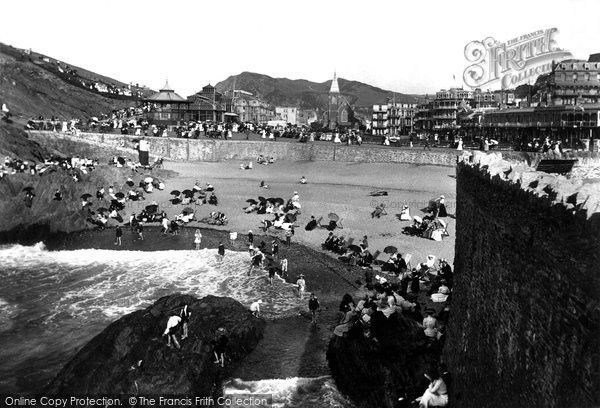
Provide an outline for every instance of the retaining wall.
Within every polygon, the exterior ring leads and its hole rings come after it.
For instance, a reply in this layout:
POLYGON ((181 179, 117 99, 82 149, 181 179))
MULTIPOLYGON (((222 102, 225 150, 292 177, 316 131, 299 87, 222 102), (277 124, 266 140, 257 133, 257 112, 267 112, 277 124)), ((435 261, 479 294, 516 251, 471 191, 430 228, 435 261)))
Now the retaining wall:
MULTIPOLYGON (((168 160, 177 161, 215 161, 235 159, 240 160, 255 160, 260 154, 276 158, 297 161, 380 162, 389 162, 445 166, 456 166, 457 156, 463 153, 450 150, 438 150, 426 151, 419 149, 408 149, 373 146, 348 146, 320 143, 301 143, 286 141, 242 141, 145 137, 149 142, 151 156, 161 156, 168 160)), ((135 136, 92 133, 69 134, 45 131, 28 131, 30 137, 42 144, 60 150, 61 145, 72 147, 69 143, 82 142, 104 149, 117 149, 127 153, 133 153, 134 139, 140 138, 135 136)))
POLYGON ((477 164, 461 162, 457 166, 457 190, 455 266, 455 283, 448 337, 445 353, 454 378, 453 397, 459 407, 511 408, 516 407, 600 407, 600 339, 600 186, 587 184, 518 167, 506 162, 490 160, 488 154, 488 162, 477 164))

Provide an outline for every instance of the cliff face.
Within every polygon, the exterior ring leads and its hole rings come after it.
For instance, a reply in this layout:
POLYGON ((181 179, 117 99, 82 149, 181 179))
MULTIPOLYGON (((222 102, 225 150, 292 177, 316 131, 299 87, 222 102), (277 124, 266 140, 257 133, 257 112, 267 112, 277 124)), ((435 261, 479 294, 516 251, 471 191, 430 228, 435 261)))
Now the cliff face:
POLYGON ((346 337, 333 336, 327 351, 327 357, 332 374, 339 389, 354 400, 360 407, 381 407, 392 408, 398 406, 398 398, 408 395, 411 400, 427 386, 424 375, 430 364, 438 364, 439 351, 428 348, 426 339, 422 329, 413 321, 395 312, 376 329, 378 342, 364 337, 361 330, 351 330, 346 337))
POLYGON ((44 393, 53 395, 112 394, 164 394, 216 396, 221 394, 220 383, 236 363, 254 348, 262 337, 265 324, 263 320, 255 318, 243 305, 233 299, 210 296, 200 299, 187 295, 176 294, 161 298, 148 308, 127 315, 113 323, 81 349, 48 386, 44 393), (192 313, 189 324, 189 338, 180 341, 181 350, 167 347, 166 337, 162 337, 169 315, 177 315, 184 304, 188 304, 188 310, 192 313), (212 340, 218 327, 224 327, 228 338, 227 355, 231 361, 224 368, 214 363, 212 340))

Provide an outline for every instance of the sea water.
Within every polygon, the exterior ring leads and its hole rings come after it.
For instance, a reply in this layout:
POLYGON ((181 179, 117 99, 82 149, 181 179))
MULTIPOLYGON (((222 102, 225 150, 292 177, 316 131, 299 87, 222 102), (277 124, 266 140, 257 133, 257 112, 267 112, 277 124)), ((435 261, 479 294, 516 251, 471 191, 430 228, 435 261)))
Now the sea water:
MULTIPOLYGON (((221 262, 215 250, 210 249, 182 251, 121 251, 88 249, 68 251, 47 251, 42 243, 30 247, 18 245, 0 246, 0 258, 2 265, 0 272, 0 328, 0 392, 38 392, 79 349, 111 323, 124 315, 148 306, 161 297, 175 293, 191 294, 199 298, 208 295, 229 296, 247 306, 257 299, 263 299, 262 314, 268 318, 279 318, 295 315, 306 309, 306 300, 299 299, 294 285, 277 278, 270 287, 265 271, 254 271, 251 277, 247 276, 250 260, 249 253, 228 251, 221 262)), ((225 388, 230 392, 261 392, 270 389, 278 406, 314 406, 337 406, 347 406, 329 377, 283 379, 270 379, 267 372, 263 380, 251 381, 231 380, 225 388)))

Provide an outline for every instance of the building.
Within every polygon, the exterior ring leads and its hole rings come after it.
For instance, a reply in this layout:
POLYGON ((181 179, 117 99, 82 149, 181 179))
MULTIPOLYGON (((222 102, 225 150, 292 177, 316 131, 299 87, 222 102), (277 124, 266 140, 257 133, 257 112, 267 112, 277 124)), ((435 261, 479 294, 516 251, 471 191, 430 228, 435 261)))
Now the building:
POLYGON ((188 104, 188 110, 186 116, 187 121, 198 121, 202 122, 206 121, 221 122, 225 122, 238 116, 237 114, 230 111, 231 103, 231 99, 218 92, 212 85, 208 84, 202 88, 202 90, 187 98, 188 104))
POLYGON ((280 107, 275 107, 275 112, 278 118, 279 119, 284 121, 292 125, 298 125, 299 109, 296 107, 284 107, 278 106, 280 107))
POLYGON ((593 104, 600 103, 600 62, 593 62, 599 59, 595 55, 591 55, 588 61, 569 59, 554 64, 548 79, 545 94, 540 97, 547 105, 570 105, 593 104))
POLYGON ((415 128, 413 122, 417 105, 416 104, 400 103, 391 101, 386 104, 378 105, 373 105, 372 120, 372 126, 371 133, 374 135, 398 135, 407 134, 415 128))
POLYGON ((274 107, 265 101, 245 91, 235 90, 233 93, 231 111, 238 115, 237 119, 242 122, 263 123, 267 123, 268 121, 275 120, 277 116, 274 107))
POLYGON ((336 74, 335 72, 333 78, 328 96, 328 108, 323 117, 323 123, 331 130, 338 128, 346 128, 352 126, 354 119, 353 111, 346 98, 341 95, 336 74))
POLYGON ((190 121, 203 122, 207 121, 220 122, 225 122, 238 116, 231 112, 231 99, 216 91, 214 87, 209 84, 196 94, 190 96, 186 99, 182 97, 171 89, 167 81, 161 90, 143 101, 153 104, 153 109, 144 115, 149 123, 172 130, 177 127, 184 126, 190 121))
POLYGON ((596 152, 600 145, 600 130, 599 126, 600 110, 600 59, 598 54, 592 54, 588 61, 570 59, 554 63, 550 74, 538 85, 540 90, 536 96, 539 102, 520 108, 513 107, 487 112, 483 115, 481 122, 481 132, 485 135, 500 141, 521 144, 548 137, 553 140, 560 140, 567 145, 578 145, 578 140, 584 140, 596 152))
POLYGON ((299 109, 298 114, 298 123, 296 123, 300 126, 308 126, 312 123, 318 121, 318 110, 312 109, 299 109))
POLYGON ((189 109, 189 101, 174 92, 166 81, 165 85, 156 93, 148 97, 144 102, 152 103, 154 107, 150 112, 146 113, 146 118, 150 124, 165 127, 170 130, 174 127, 181 126, 186 119, 186 114, 189 109))

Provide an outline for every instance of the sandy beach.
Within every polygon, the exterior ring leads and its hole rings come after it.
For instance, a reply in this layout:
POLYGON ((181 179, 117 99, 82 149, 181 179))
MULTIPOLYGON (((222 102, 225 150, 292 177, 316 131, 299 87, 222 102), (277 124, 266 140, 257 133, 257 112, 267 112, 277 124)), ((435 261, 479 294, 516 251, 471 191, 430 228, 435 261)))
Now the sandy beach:
MULTIPOLYGON (((257 234, 262 219, 271 219, 273 215, 245 214, 242 209, 247 205, 246 200, 260 196, 289 199, 295 190, 299 193, 303 212, 299 217, 294 240, 318 251, 328 232, 325 228, 308 232, 303 229, 312 214, 326 225, 328 213, 334 212, 342 218, 343 229, 337 229, 335 233, 359 240, 367 234, 371 251, 381 250, 388 245, 397 246, 402 253, 411 253, 414 261, 422 261, 430 254, 452 260, 454 255, 454 221, 452 217, 447 217, 449 236, 441 242, 402 234, 402 228, 410 224, 398 220, 396 216, 404 204, 409 204, 412 215, 423 215, 420 209, 426 207, 429 200, 445 194, 448 213, 452 216, 454 212, 455 189, 454 168, 378 163, 297 162, 281 160, 267 166, 254 164, 253 170, 240 170, 241 161, 232 160, 218 163, 165 163, 165 168, 179 173, 178 177, 166 181, 166 188, 162 191, 157 190, 146 196, 146 201, 129 203, 122 214, 126 221, 132 211, 138 212, 151 201, 156 201, 172 220, 186 206, 170 204, 170 191, 192 188, 196 179, 202 184, 211 183, 219 200, 219 206, 204 205, 192 206, 196 211, 196 218, 200 219, 215 211, 222 211, 230 218, 227 226, 214 228, 235 231, 244 234, 251 230, 257 234), (370 214, 378 203, 386 203, 387 215, 373 219, 370 214), (386 190, 389 196, 372 197, 368 194, 375 190, 386 190), (305 176, 309 183, 304 185, 298 183, 301 176, 305 176), (259 187, 262 180, 272 188, 266 189, 259 187)), ((269 234, 283 238, 283 232, 271 229, 269 234)), ((208 226, 193 221, 190 225, 208 226)))

